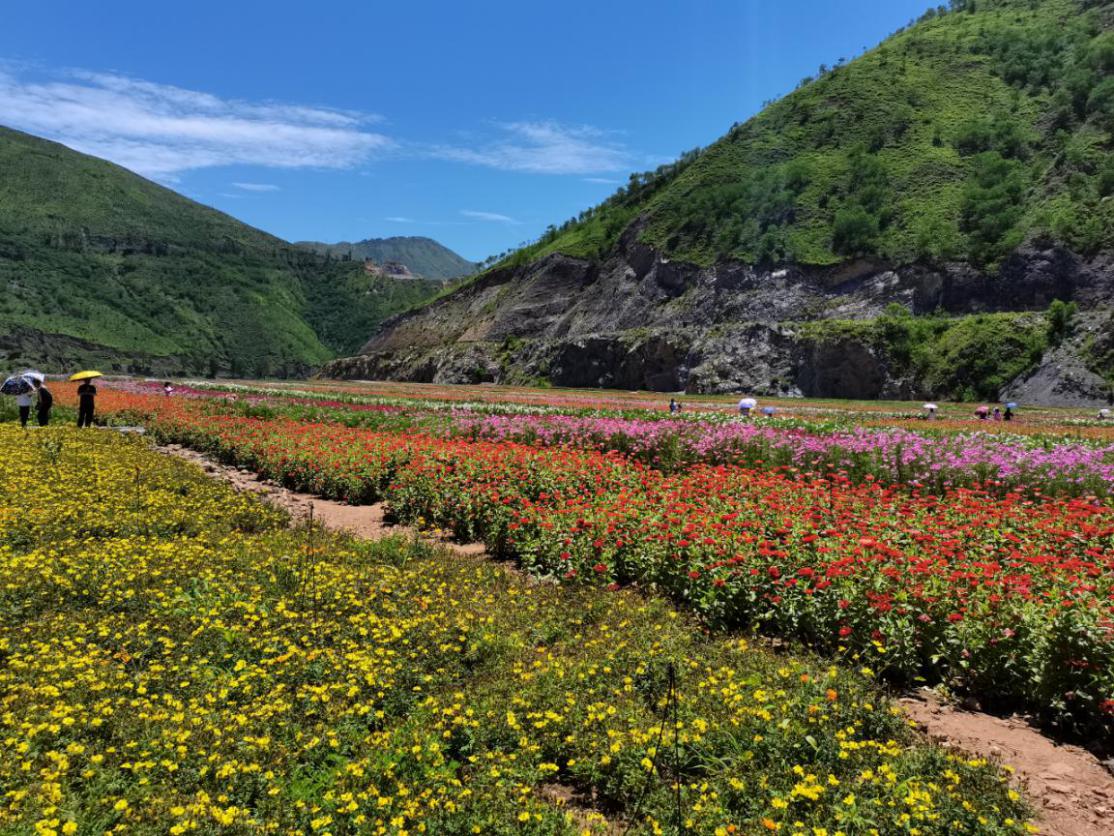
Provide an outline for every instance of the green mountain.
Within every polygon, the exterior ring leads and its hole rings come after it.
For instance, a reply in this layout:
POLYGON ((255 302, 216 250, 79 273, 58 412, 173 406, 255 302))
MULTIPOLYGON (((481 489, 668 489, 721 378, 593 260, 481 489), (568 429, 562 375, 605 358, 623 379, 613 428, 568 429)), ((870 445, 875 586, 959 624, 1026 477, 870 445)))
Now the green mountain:
POLYGON ((115 370, 269 375, 302 373, 338 354, 352 351, 384 317, 432 296, 442 285, 434 282, 399 283, 365 276, 358 265, 329 261, 208 208, 113 164, 21 132, 0 127, 0 350, 10 366, 34 363, 59 369, 92 362, 115 370))
POLYGON ((1110 154, 1110 131, 1114 124, 1114 4, 1092 0, 953 0, 852 62, 826 68, 706 149, 685 154, 678 162, 638 176, 604 204, 551 231, 538 244, 516 254, 519 263, 551 252, 590 257, 605 255, 632 218, 644 218, 641 239, 668 255, 701 264, 728 261, 829 265, 867 254, 901 264, 926 259, 959 259, 991 268, 1026 238, 1043 234, 1088 254, 1111 244, 1114 231, 1114 163, 1110 154))
POLYGON ((416 276, 431 279, 451 280, 475 273, 478 265, 465 259, 433 239, 425 237, 404 237, 400 236, 351 242, 328 244, 317 242, 297 242, 301 245, 323 255, 327 254, 334 258, 363 261, 368 258, 380 265, 390 262, 404 265, 416 276))
MULTIPOLYGON (((726 391, 742 388, 780 393, 986 397, 1041 363, 1047 345, 1039 316, 1054 299, 1078 300, 1083 331, 1101 321, 1114 300, 1109 254, 1114 250, 1114 3, 1094 0, 952 0, 854 60, 826 68, 715 142, 655 171, 636 175, 607 201, 578 215, 421 310, 389 322, 365 347, 364 360, 332 365, 332 373, 412 377, 435 368, 438 379, 547 379, 555 383, 726 391), (936 316, 935 323, 896 330, 962 341, 964 358, 999 357, 993 366, 943 375, 903 338, 887 342, 897 305, 911 316, 936 316), (963 325, 950 319, 985 312, 1027 316, 963 325), (841 321, 877 323, 869 328, 839 325, 841 321)), ((1114 371, 1092 359, 1102 353, 1080 344, 1074 398, 1086 401, 1114 371)), ((954 347, 942 343, 929 353, 950 357, 954 347)))

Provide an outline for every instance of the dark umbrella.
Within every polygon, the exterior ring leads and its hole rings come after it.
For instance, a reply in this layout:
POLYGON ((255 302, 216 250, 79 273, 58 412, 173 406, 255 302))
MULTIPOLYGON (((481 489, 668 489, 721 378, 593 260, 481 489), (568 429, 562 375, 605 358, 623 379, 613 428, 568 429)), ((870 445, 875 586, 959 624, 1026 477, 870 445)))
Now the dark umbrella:
POLYGON ((25 394, 29 392, 33 389, 33 385, 29 379, 20 375, 15 375, 6 379, 0 387, 0 394, 13 396, 25 394))

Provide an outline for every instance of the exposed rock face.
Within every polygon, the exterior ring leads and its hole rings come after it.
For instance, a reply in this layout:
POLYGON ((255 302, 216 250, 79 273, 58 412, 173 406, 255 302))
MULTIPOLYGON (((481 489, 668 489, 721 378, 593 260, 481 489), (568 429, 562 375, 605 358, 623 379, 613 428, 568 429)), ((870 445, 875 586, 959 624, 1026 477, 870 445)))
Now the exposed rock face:
POLYGON ((95 367, 107 372, 135 374, 176 374, 181 372, 181 362, 176 358, 154 356, 134 353, 128 362, 123 362, 114 350, 88 341, 63 335, 47 334, 36 329, 22 326, 13 326, 5 329, 0 335, 0 356, 4 357, 7 366, 13 368, 24 366, 42 366, 48 369, 90 367, 95 367))
POLYGON ((1088 353, 1102 353, 1114 349, 1114 316, 1086 314, 1078 318, 1073 335, 1065 344, 1047 351, 1038 366, 1009 383, 1002 391, 1003 399, 1054 406, 1075 407, 1106 406, 1114 402, 1114 381, 1107 381, 1086 366, 1081 357, 1088 353))
MULTIPOLYGON (((869 347, 850 339, 822 346, 800 338, 795 323, 819 319, 868 319, 895 303, 916 314, 1043 310, 1055 299, 1074 300, 1086 311, 1114 304, 1114 266, 1102 261, 1084 262, 1065 250, 1028 248, 1015 253, 996 276, 986 276, 963 264, 895 268, 862 260, 828 268, 788 267, 770 271, 733 263, 707 268, 670 261, 637 241, 637 223, 623 237, 614 256, 599 264, 555 254, 520 268, 495 271, 431 305, 387 321, 357 357, 332 362, 322 372, 327 376, 446 382, 518 382, 542 378, 562 386, 597 386, 660 391, 723 392, 862 398, 922 396, 914 381, 903 380, 869 347)), ((1033 396, 1052 391, 1034 383, 1033 396)))
POLYGON ((1056 350, 1048 353, 1037 368, 1014 381, 1003 390, 1002 397, 1009 400, 1053 406, 1076 407, 1086 407, 1110 403, 1114 392, 1102 378, 1085 367, 1078 358, 1063 350, 1056 350))

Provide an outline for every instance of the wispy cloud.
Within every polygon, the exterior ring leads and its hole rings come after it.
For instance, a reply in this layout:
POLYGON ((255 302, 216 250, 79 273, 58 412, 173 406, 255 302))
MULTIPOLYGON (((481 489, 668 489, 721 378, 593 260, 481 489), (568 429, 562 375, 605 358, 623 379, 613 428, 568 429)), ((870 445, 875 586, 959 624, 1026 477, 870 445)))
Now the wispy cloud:
POLYGON ((395 223, 406 224, 416 223, 416 220, 408 217, 400 216, 387 216, 384 220, 395 223))
POLYGON ((252 192, 272 192, 279 191, 280 187, 273 184, 245 182, 234 182, 230 185, 242 190, 252 192))
POLYGON ((461 210, 460 214, 471 219, 490 222, 496 222, 516 225, 520 223, 518 220, 504 214, 484 211, 468 210, 461 210))
POLYGON ((587 177, 583 178, 585 182, 596 184, 613 185, 619 185, 621 181, 616 179, 600 177, 587 177))
POLYGON ((224 165, 245 164, 279 168, 313 167, 343 169, 360 165, 372 155, 393 145, 390 138, 366 128, 379 117, 344 110, 271 102, 247 102, 114 74, 74 71, 31 80, 26 69, 12 69, 0 68, 0 123, 58 140, 79 150, 112 160, 141 174, 170 180, 185 170, 224 165))
POLYGON ((625 147, 608 139, 606 132, 587 126, 568 126, 552 121, 506 123, 498 125, 500 137, 472 147, 443 145, 432 148, 430 154, 436 158, 485 166, 503 170, 535 173, 584 175, 620 171, 630 167, 629 153, 625 147))

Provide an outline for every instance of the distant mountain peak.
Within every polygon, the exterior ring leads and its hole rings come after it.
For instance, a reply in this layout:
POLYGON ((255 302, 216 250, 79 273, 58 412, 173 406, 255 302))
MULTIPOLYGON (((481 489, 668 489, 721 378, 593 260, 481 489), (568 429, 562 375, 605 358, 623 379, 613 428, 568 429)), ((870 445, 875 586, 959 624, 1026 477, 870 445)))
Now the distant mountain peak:
MULTIPOLYGON (((445 281, 462 277, 476 272, 478 265, 467 260, 433 239, 423 236, 393 236, 385 238, 371 238, 354 242, 343 241, 332 244, 310 241, 297 242, 300 246, 334 258, 370 262, 378 266, 399 265, 406 268, 412 276, 445 281)), ((396 270, 387 270, 389 275, 406 275, 396 270)))

